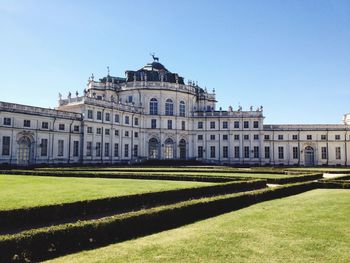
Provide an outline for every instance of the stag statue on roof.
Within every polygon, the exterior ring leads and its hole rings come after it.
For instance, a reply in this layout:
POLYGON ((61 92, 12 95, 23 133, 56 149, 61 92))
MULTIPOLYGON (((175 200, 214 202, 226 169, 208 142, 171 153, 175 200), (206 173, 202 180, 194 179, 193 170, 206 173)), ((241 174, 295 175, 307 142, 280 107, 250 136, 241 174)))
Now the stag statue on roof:
POLYGON ((159 57, 157 57, 156 58, 155 53, 151 53, 150 55, 152 56, 153 60, 159 62, 159 57))

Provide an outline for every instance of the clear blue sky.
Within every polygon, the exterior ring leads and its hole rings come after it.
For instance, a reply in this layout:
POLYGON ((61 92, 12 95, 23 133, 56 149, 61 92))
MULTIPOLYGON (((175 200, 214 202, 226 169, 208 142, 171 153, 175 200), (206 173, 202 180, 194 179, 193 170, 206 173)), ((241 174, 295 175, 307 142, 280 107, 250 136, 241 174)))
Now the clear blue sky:
POLYGON ((151 60, 149 53, 154 52, 169 70, 178 73, 188 79, 198 81, 201 86, 216 90, 218 105, 226 109, 230 104, 236 109, 240 103, 246 110, 251 105, 258 106, 263 105, 267 123, 339 123, 343 114, 350 111, 350 1, 295 0, 287 1, 211 1, 195 0, 173 1, 168 0, 156 1, 60 1, 0 0, 0 100, 52 108, 56 106, 58 91, 65 95, 70 91, 83 90, 92 71, 98 78, 106 75, 108 65, 113 76, 123 76, 126 69, 138 69, 151 60))

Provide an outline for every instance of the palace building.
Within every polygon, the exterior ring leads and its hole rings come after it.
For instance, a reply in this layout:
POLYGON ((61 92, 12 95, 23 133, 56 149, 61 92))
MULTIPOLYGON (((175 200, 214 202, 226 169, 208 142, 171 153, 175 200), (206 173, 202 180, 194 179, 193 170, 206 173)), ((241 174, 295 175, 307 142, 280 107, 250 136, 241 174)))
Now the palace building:
POLYGON ((197 160, 207 163, 213 163, 245 165, 295 165, 309 166, 318 165, 350 165, 350 114, 344 114, 342 125, 264 125, 263 107, 259 107, 245 111, 240 107, 236 110, 231 107, 226 110, 216 108, 215 91, 211 93, 190 81, 186 84, 183 77, 170 71, 159 62, 158 58, 152 57, 154 61, 135 71, 127 70, 124 77, 114 77, 109 75, 96 81, 92 75, 82 95, 69 93, 67 98, 59 97, 58 106, 56 110, 4 102, 0 102, 0 164, 20 165, 96 163, 112 164, 124 162, 139 162, 149 159, 170 159, 197 160))

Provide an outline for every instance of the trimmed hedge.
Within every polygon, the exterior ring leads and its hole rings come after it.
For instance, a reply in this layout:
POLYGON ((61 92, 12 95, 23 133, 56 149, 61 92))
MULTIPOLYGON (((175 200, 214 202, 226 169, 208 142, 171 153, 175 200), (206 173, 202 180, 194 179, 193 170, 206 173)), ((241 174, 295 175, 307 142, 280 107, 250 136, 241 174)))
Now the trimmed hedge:
POLYGON ((4 228, 11 230, 22 227, 29 227, 34 225, 39 226, 45 224, 49 224, 55 221, 64 221, 82 219, 86 219, 89 215, 93 215, 107 213, 111 213, 116 214, 165 204, 169 204, 186 200, 226 194, 230 193, 260 189, 266 187, 266 180, 251 180, 249 181, 231 182, 222 184, 181 189, 168 190, 164 191, 113 197, 90 200, 79 201, 70 203, 59 204, 0 211, 0 232, 4 232, 4 228))
POLYGON ((350 180, 350 175, 340 175, 342 176, 338 176, 326 179, 324 180, 332 180, 330 181, 337 180, 350 180))
POLYGON ((350 189, 350 181, 334 180, 320 180, 318 183, 320 188, 335 189, 350 189))
POLYGON ((15 235, 0 237, 0 251, 1 259, 5 262, 39 261, 56 257, 65 254, 98 247, 117 242, 174 228, 190 223, 246 207, 260 202, 288 196, 300 193, 317 188, 318 184, 314 182, 303 183, 249 192, 196 200, 163 207, 155 208, 102 219, 94 221, 88 221, 56 226, 48 228, 33 230, 15 235))
MULTIPOLYGON (((240 173, 257 174, 255 173, 264 174, 287 174, 283 171, 279 170, 261 170, 257 169, 253 170, 246 170, 222 167, 218 168, 194 168, 178 167, 175 171, 175 167, 172 169, 162 169, 158 172, 170 173, 175 172, 181 172, 181 171, 185 172, 208 173, 240 173)), ((72 172, 79 172, 77 171, 88 172, 100 171, 107 172, 127 172, 136 173, 157 172, 157 170, 148 168, 136 168, 132 167, 128 168, 129 167, 115 168, 104 168, 90 167, 92 168, 86 167, 78 168, 66 169, 68 168, 61 169, 61 171, 72 172)), ((41 171, 39 172, 46 171, 50 172, 53 171, 58 171, 54 169, 37 169, 34 171, 41 171)))
POLYGON ((278 178, 267 178, 267 183, 272 184, 288 184, 300 182, 314 181, 315 180, 321 179, 323 178, 323 174, 304 174, 306 175, 292 177, 278 178))

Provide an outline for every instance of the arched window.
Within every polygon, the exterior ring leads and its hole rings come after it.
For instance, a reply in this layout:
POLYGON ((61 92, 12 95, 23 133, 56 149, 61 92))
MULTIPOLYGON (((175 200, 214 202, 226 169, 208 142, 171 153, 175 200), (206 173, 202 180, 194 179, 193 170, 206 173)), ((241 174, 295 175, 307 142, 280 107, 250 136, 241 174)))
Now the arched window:
POLYGON ((167 99, 165 105, 165 115, 172 116, 173 114, 173 101, 171 99, 167 99))
POLYGON ((179 110, 179 115, 183 117, 185 117, 185 102, 184 101, 180 101, 179 110))
POLYGON ((159 144, 158 140, 155 138, 151 138, 149 141, 149 158, 153 159, 157 159, 158 158, 159 144))
POLYGON ((157 99, 153 98, 150 101, 149 111, 150 115, 158 115, 158 103, 157 99))
POLYGON ((172 159, 174 156, 174 143, 172 139, 170 138, 169 138, 165 141, 164 154, 164 158, 167 159, 172 159))

